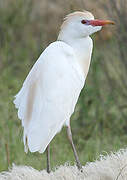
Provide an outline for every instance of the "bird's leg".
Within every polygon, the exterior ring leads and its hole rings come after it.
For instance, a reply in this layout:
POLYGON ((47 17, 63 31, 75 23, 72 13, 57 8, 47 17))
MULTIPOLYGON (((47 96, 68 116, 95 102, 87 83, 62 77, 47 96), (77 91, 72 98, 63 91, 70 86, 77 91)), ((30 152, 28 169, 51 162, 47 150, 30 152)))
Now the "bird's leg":
POLYGON ((47 155, 47 172, 50 173, 51 172, 50 159, 50 143, 47 147, 46 151, 47 155))
POLYGON ((83 169, 82 168, 81 164, 79 160, 79 159, 75 146, 73 142, 72 135, 71 128, 69 125, 67 128, 67 132, 68 138, 73 150, 76 162, 76 164, 79 170, 83 169))

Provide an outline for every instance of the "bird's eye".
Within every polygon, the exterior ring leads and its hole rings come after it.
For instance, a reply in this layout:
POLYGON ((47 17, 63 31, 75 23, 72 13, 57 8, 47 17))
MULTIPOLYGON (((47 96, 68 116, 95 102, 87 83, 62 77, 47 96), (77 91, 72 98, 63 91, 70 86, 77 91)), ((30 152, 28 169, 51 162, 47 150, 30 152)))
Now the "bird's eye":
POLYGON ((81 22, 82 24, 86 24, 88 22, 86 20, 82 20, 81 22))

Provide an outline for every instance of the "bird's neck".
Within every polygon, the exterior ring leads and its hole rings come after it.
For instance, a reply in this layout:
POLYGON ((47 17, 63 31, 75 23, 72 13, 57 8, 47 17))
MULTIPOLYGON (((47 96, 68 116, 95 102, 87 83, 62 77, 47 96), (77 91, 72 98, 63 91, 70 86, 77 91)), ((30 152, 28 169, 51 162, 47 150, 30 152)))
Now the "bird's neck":
POLYGON ((84 73, 84 74, 86 78, 89 69, 91 58, 92 50, 93 46, 93 42, 91 38, 89 36, 81 38, 78 38, 76 39, 65 36, 60 36, 59 34, 58 39, 58 40, 62 41, 66 43, 71 46, 74 50, 76 58, 80 66, 84 73))

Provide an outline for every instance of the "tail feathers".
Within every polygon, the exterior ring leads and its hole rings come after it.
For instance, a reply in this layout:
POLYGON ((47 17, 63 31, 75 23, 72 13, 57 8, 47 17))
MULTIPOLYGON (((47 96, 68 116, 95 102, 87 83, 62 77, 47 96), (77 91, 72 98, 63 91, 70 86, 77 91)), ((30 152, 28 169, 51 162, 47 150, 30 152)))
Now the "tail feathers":
MULTIPOLYGON (((48 145, 56 134, 60 131, 65 122, 68 117, 67 112, 66 114, 64 110, 63 112, 63 108, 58 108, 57 101, 56 99, 56 103, 51 102, 53 101, 47 100, 53 98, 47 98, 45 95, 42 99, 42 86, 40 86, 41 82, 40 84, 41 79, 39 79, 31 83, 25 84, 25 82, 23 86, 19 92, 15 97, 14 103, 16 107, 17 109, 18 107, 18 116, 22 121, 22 125, 24 128, 24 140, 25 152, 27 152, 29 148, 30 152, 34 152, 38 151, 41 153, 43 153, 48 145), (59 113, 54 113, 57 107, 59 113), (32 110, 29 113, 28 109, 32 110), (32 104, 31 102, 32 99, 32 104)), ((44 93, 46 93, 45 90, 44 93)))
POLYGON ((40 151, 38 152, 43 153, 46 149, 49 144, 54 137, 61 129, 63 125, 63 123, 61 123, 61 124, 50 127, 47 127, 43 128, 43 131, 41 127, 33 130, 29 133, 28 134, 27 139, 28 137, 28 146, 30 151, 33 152, 40 151))

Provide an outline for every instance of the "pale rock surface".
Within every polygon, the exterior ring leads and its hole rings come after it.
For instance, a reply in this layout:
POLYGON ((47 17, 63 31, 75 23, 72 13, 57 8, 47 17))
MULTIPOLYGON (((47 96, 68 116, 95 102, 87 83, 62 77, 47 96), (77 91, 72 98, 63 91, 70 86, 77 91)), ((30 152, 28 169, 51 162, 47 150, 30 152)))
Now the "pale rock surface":
POLYGON ((127 180, 127 148, 116 153, 112 153, 109 155, 104 156, 100 155, 100 158, 94 162, 87 163, 83 168, 83 172, 79 171, 76 166, 70 166, 66 164, 66 165, 58 167, 53 173, 53 171, 49 174, 45 171, 47 170, 40 171, 36 170, 31 167, 25 166, 19 166, 13 165, 12 169, 11 169, 7 172, 1 172, 0 175, 0 180, 127 180))

